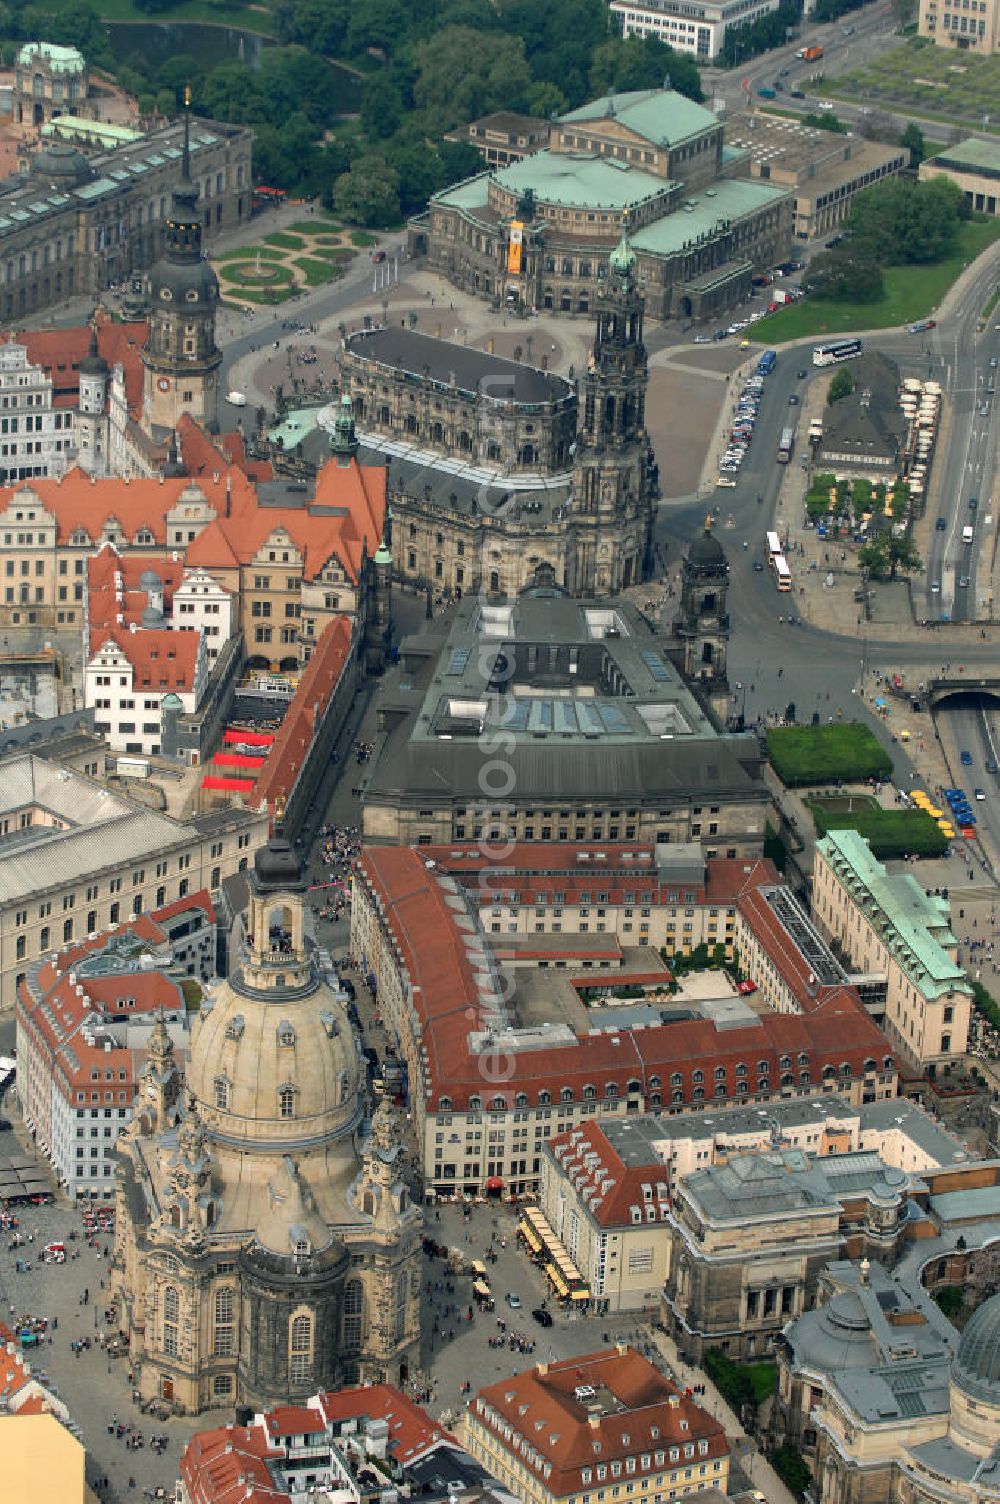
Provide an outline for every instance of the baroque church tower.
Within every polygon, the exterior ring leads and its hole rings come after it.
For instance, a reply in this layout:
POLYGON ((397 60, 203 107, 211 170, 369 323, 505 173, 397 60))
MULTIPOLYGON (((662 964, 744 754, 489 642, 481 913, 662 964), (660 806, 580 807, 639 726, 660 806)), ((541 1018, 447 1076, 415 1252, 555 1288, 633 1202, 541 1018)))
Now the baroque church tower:
POLYGON ((655 510, 655 472, 644 418, 648 371, 643 336, 643 302, 635 277, 636 256, 624 235, 610 256, 607 275, 603 280, 595 302, 597 330, 581 392, 582 415, 578 431, 573 494, 576 551, 567 585, 574 594, 603 595, 617 592, 641 580, 650 571, 655 510))
POLYGON ((151 269, 148 280, 149 334, 140 356, 144 366, 143 424, 150 434, 175 429, 183 411, 212 433, 218 429, 218 374, 223 358, 215 339, 219 292, 217 278, 202 254, 202 224, 197 202, 198 188, 190 179, 190 91, 185 97, 185 131, 181 182, 174 187, 167 226, 165 254, 151 269))

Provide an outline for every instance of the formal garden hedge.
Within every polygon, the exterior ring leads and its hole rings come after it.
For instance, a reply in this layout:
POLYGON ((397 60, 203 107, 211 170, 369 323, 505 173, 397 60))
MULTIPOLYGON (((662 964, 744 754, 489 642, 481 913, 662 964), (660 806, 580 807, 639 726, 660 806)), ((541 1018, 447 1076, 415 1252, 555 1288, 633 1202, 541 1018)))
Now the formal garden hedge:
POLYGON ((766 752, 774 770, 785 784, 790 787, 829 784, 835 781, 856 782, 888 777, 892 767, 891 758, 869 729, 858 722, 837 722, 824 725, 771 727, 766 735, 766 752))
POLYGON ((819 837, 834 829, 854 829, 870 843, 874 855, 880 860, 900 859, 906 856, 935 857, 942 856, 950 844, 934 819, 924 811, 909 809, 884 809, 878 806, 852 811, 832 811, 824 807, 822 800, 809 800, 809 806, 819 837))

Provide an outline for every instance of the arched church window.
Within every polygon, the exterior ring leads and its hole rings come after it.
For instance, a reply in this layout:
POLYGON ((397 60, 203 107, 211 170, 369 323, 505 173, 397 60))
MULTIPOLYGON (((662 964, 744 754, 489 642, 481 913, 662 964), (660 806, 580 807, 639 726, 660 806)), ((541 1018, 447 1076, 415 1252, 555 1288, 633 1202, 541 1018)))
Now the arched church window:
POLYGON ((180 1307, 179 1293, 176 1287, 168 1286, 164 1288, 163 1303, 163 1353, 169 1357, 176 1357, 178 1353, 178 1330, 180 1307))
POLYGON ((296 1241, 294 1250, 296 1258, 307 1258, 310 1253, 310 1245, 308 1239, 300 1239, 296 1241))
POLYGON ((282 1021, 277 1028, 277 1041, 280 1046, 293 1046, 295 1042, 295 1032, 293 1027, 288 1021, 282 1021))
POLYGON ((355 1351, 361 1347, 364 1306, 364 1287, 361 1279, 351 1279, 345 1285, 343 1309, 343 1344, 346 1349, 355 1351))
POLYGON ((292 1119, 295 1115, 295 1088, 290 1085, 285 1085, 279 1091, 279 1116, 283 1119, 292 1119))
POLYGON ((312 1341, 313 1325, 311 1317, 303 1313, 292 1318, 290 1325, 289 1348, 289 1378, 292 1385, 301 1385, 308 1380, 312 1371, 312 1341))
POLYGON ((234 1290, 230 1285, 216 1290, 214 1301, 214 1333, 213 1350, 215 1356, 232 1356, 234 1352, 234 1290))
POLYGON ((215 1105, 217 1109, 224 1110, 228 1109, 229 1103, 229 1081, 224 1077, 217 1077, 214 1081, 214 1091, 215 1105))

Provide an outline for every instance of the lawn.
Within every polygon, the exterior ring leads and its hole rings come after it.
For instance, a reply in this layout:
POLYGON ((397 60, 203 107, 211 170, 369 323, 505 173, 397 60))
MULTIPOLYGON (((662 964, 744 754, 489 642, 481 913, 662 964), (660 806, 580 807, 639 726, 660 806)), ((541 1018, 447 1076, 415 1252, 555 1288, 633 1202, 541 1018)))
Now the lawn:
POLYGON ((977 132, 1000 130, 1000 56, 980 57, 935 47, 913 37, 904 45, 879 56, 878 60, 835 78, 827 78, 817 87, 820 93, 899 112, 903 123, 914 115, 974 126, 977 132))
POLYGON ((222 265, 235 261, 253 261, 257 253, 265 260, 283 260, 283 252, 278 248, 262 244, 241 247, 229 250, 217 256, 213 255, 212 259, 222 265))
POLYGON ((329 261, 304 257, 295 260, 294 265, 304 276, 308 287, 316 286, 337 279, 342 273, 343 268, 329 261))
POLYGON ((289 250, 301 250, 305 248, 306 242, 301 236, 279 231, 265 237, 265 244, 289 250))
POLYGON ((377 245, 378 241, 378 237, 366 231, 360 230, 352 230, 350 234, 350 239, 353 245, 359 248, 365 248, 377 245))
POLYGON ((959 246, 954 255, 943 261, 929 266, 893 266, 884 268, 884 293, 881 299, 870 303, 838 302, 806 298, 756 323, 753 327, 755 340, 773 344, 810 337, 903 325, 928 316, 963 270, 1000 235, 1000 224, 996 220, 964 223, 960 229, 959 246))
POLYGON ((823 800, 809 800, 809 805, 819 837, 833 829, 853 829, 870 842, 874 855, 880 860, 899 859, 908 855, 935 857, 943 855, 949 843, 932 817, 920 810, 861 808, 853 812, 832 810, 823 800))
POLYGON ((753 1390, 755 1404, 758 1406, 775 1393, 777 1386, 777 1367, 775 1362, 766 1361, 743 1365, 749 1376, 753 1390))
POLYGON ((788 787, 838 781, 854 782, 889 775, 892 765, 889 755, 868 728, 856 722, 835 722, 828 725, 773 727, 767 731, 766 752, 778 776, 788 787))
POLYGON ((340 222, 322 215, 318 215, 313 219, 295 222, 289 227, 292 232, 306 236, 317 235, 323 232, 335 232, 343 230, 343 226, 340 222))

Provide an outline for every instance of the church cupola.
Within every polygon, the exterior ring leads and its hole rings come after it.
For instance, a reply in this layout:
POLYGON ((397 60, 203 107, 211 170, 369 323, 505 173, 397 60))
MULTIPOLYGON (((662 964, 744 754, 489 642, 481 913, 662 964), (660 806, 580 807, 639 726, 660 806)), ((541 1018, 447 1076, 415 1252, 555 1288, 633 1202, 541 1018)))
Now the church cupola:
POLYGON ((276 833, 265 846, 258 850, 249 882, 249 898, 246 925, 246 949, 242 975, 243 984, 255 990, 300 989, 314 980, 304 936, 304 898, 306 887, 299 860, 287 839, 276 833))
POLYGON ((359 444, 356 434, 351 397, 345 393, 341 398, 330 440, 331 453, 337 457, 338 466, 346 466, 357 456, 359 444))
POLYGON ((148 431, 174 429, 182 412, 188 412, 194 420, 213 432, 218 427, 218 397, 217 372, 223 357, 216 345, 216 320, 219 297, 218 279, 202 252, 202 226, 197 187, 190 177, 190 93, 186 90, 181 180, 173 189, 166 228, 164 253, 148 273, 149 331, 141 356, 145 368, 143 421, 148 431))

